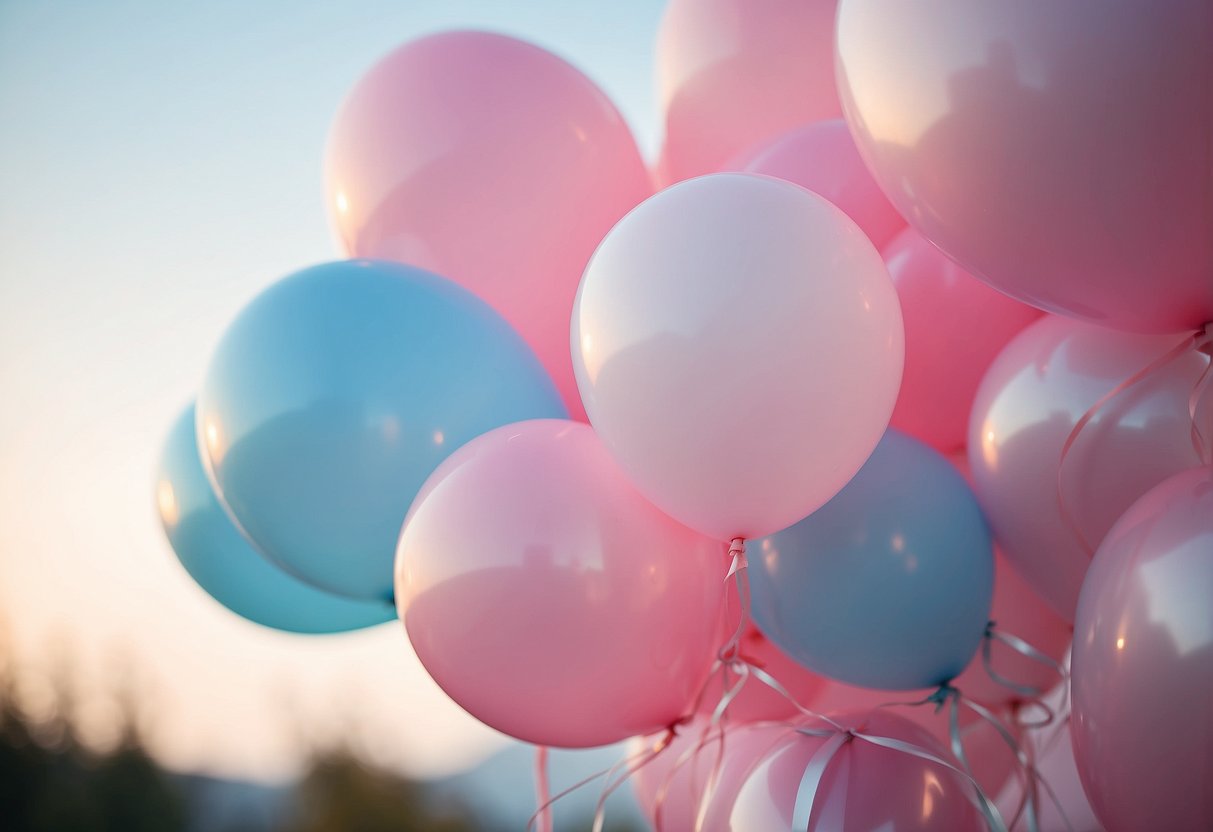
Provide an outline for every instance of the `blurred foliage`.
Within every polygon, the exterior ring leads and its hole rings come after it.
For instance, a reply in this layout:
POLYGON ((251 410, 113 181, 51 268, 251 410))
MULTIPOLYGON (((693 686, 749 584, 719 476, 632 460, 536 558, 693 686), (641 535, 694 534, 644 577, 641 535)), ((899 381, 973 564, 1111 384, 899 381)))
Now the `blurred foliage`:
MULTIPOLYGON (((78 720, 78 704, 70 681, 72 669, 69 650, 51 649, 59 670, 49 679, 17 668, 0 617, 0 832, 457 832, 513 830, 522 825, 512 820, 480 818, 455 797, 440 795, 423 785, 369 764, 349 749, 330 749, 315 753, 308 771, 294 788, 269 795, 264 805, 240 804, 235 815, 215 811, 224 787, 242 784, 166 772, 153 760, 142 741, 136 693, 129 687, 135 674, 119 660, 114 662, 114 677, 118 680, 104 741, 83 739, 78 720), (38 696, 20 695, 18 682, 36 683, 38 696)), ((633 832, 627 823, 608 816, 606 832, 633 832)), ((591 829, 592 817, 566 827, 575 830, 591 829)))
MULTIPOLYGON (((0 829, 4 832, 290 832, 463 832, 477 828, 466 809, 452 800, 436 807, 422 785, 368 766, 347 751, 329 751, 319 754, 275 821, 253 818, 213 831, 206 820, 210 791, 195 792, 190 778, 161 770, 146 750, 140 736, 133 695, 117 696, 115 741, 107 749, 83 742, 74 719, 75 704, 64 674, 48 681, 38 708, 22 707, 23 697, 17 695, 18 674, 0 622, 0 829)), ((60 664, 70 671, 70 660, 60 664)))
POLYGON ((442 809, 429 806, 424 788, 387 772, 371 769, 347 752, 331 752, 313 761, 313 766, 300 785, 296 817, 289 827, 289 832, 461 832, 476 828, 462 808, 455 805, 442 809))

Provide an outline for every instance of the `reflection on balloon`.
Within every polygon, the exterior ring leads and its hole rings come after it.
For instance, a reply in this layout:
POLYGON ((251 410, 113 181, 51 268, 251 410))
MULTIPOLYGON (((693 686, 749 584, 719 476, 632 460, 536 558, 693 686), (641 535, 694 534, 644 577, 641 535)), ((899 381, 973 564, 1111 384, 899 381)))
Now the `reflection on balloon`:
POLYGON ((956 677, 970 661, 982 639, 989 616, 994 570, 991 538, 972 492, 947 460, 920 442, 890 429, 859 473, 826 505, 792 527, 751 544, 750 567, 755 621, 765 634, 792 657, 821 674, 856 685, 894 690, 935 687, 956 677))
POLYGON ((1073 653, 1073 735, 1075 756, 1086 793, 1108 832, 1127 832, 1146 829, 1192 832, 1213 828, 1213 808, 1209 788, 1213 780, 1213 570, 1213 469, 1200 467, 1170 477, 1135 503, 1109 531, 1093 560, 1078 602, 1073 653))
MULTIPOLYGON (((1133 334, 1113 331, 1057 317, 1047 317, 1030 326, 1008 344, 989 369, 978 390, 971 415, 968 450, 975 489, 1003 552, 1029 584, 1061 616, 1070 622, 1090 556, 1075 531, 1063 518, 1058 496, 1058 469, 1065 440, 1086 411, 1103 397, 1176 345, 1179 336, 1133 334)), ((1190 438, 1189 397, 1209 358, 1195 351, 1154 372, 1101 407, 1066 456, 1062 489, 1068 511, 1080 535, 1093 547, 1134 500, 1172 474, 1200 463, 1190 438)), ((1213 411, 1206 405, 1197 415, 1207 434, 1213 426, 1213 411)))
POLYGON ((879 182, 911 224, 971 272, 1006 293, 1041 308, 1124 329, 1165 333, 1197 328, 1213 319, 1213 156, 1208 149, 1213 100, 1201 85, 1213 72, 1213 19, 1206 0, 1082 0, 1057 4, 972 0, 843 0, 838 15, 839 88, 848 120, 879 182))
POLYGON ((161 453, 156 482, 156 501, 163 527, 177 557, 196 583, 223 606, 248 620, 283 631, 308 634, 332 633, 358 629, 395 619, 395 609, 384 601, 358 601, 328 594, 305 583, 269 563, 237 530, 214 494, 203 467, 196 442, 194 407, 190 407, 177 419, 161 453))
POLYGON ((222 500, 243 531, 271 560, 319 587, 357 598, 388 600, 392 597, 392 558, 401 523, 418 488, 438 463, 464 442, 496 426, 526 418, 565 415, 550 379, 522 340, 489 307, 455 284, 414 268, 382 262, 344 261, 309 268, 279 281, 253 300, 226 330, 213 356, 198 400, 199 443, 222 500))
POLYGON ((609 99, 579 70, 541 48, 506 36, 458 30, 430 36, 403 45, 374 65, 348 95, 333 125, 327 150, 326 177, 331 219, 348 255, 403 261, 449 277, 488 301, 526 340, 553 377, 574 417, 582 414, 569 358, 568 321, 578 281, 595 246, 618 219, 652 192, 649 176, 629 129, 609 99))
POLYGON ((719 641, 725 546, 683 527, 645 501, 619 470, 588 425, 561 420, 536 420, 502 427, 470 442, 441 465, 419 493, 400 537, 396 579, 398 604, 412 644, 425 667, 451 698, 484 723, 524 741, 562 747, 593 747, 669 727, 690 711, 693 699, 705 681, 719 641))
POLYGON ((732 173, 701 177, 667 189, 642 204, 614 228, 597 251, 584 276, 572 322, 575 371, 590 420, 623 469, 649 499, 676 519, 720 540, 760 537, 794 523, 833 496, 860 467, 885 429, 900 379, 903 346, 899 305, 882 261, 861 230, 836 207, 806 190, 772 178, 732 173))

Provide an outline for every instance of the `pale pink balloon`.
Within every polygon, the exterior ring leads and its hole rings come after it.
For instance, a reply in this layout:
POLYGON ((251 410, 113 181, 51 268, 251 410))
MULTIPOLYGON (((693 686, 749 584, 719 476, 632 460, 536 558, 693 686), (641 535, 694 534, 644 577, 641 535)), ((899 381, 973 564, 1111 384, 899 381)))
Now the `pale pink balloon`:
POLYGON ((657 177, 662 186, 721 169, 734 155, 800 125, 841 115, 834 75, 834 29, 837 0, 671 0, 663 18, 657 44, 658 81, 665 121, 665 137, 657 177))
MULTIPOLYGON (((1016 759, 1014 753, 994 727, 965 707, 959 713, 960 734, 964 751, 977 782, 992 799, 1015 774, 1016 759)), ((915 702, 926 698, 933 691, 927 690, 891 693, 887 691, 859 688, 828 680, 808 707, 820 713, 875 709, 890 703, 915 702)), ((961 761, 953 755, 948 708, 937 710, 933 703, 911 706, 893 705, 882 710, 913 723, 930 734, 949 762, 958 767, 962 766, 961 761)), ((994 708, 995 716, 1018 737, 1022 739, 1022 732, 1015 728, 1010 712, 1004 708, 994 708)))
MULTIPOLYGON (((701 715, 691 722, 678 726, 675 738, 651 761, 638 770, 629 781, 643 813, 656 830, 663 832, 687 832, 694 829, 702 804, 705 800, 703 832, 729 832, 729 814, 737 794, 752 768, 777 744, 790 735, 791 727, 783 725, 749 725, 730 722, 712 727, 708 717, 701 715), (714 786, 706 796, 714 770, 717 774, 714 786)), ((635 755, 654 748, 664 739, 664 735, 654 735, 629 742, 628 755, 635 755)))
POLYGON ((466 711, 492 727, 530 743, 563 747, 593 747, 667 727, 686 715, 717 651, 726 559, 723 546, 674 522, 643 499, 622 474, 588 425, 564 420, 536 420, 504 426, 475 439, 450 456, 427 481, 412 506, 400 538, 396 569, 396 601, 416 653, 435 681, 466 711))
POLYGON ((987 0, 843 0, 838 15, 839 85, 847 117, 878 180, 912 225, 981 279, 1035 306, 1113 327, 1158 333, 1194 329, 1213 319, 1213 97, 1207 90, 1213 71, 1213 18, 1207 0, 1072 0, 1060 3, 987 0))
POLYGON ((574 309, 572 332, 575 371, 588 414, 599 436, 638 488, 660 508, 687 525, 720 540, 761 537, 795 523, 834 496, 862 466, 885 431, 900 381, 903 345, 900 309, 882 260, 862 231, 840 209, 805 189, 769 177, 730 173, 699 177, 664 190, 635 209, 608 234, 586 270, 574 309))
MULTIPOLYGON (((737 695, 727 704, 728 719, 734 723, 787 720, 799 715, 797 704, 804 706, 813 700, 827 683, 825 679, 800 665, 780 650, 752 624, 747 628, 741 644, 740 656, 755 668, 772 677, 791 697, 786 696, 755 676, 748 678, 737 695)), ((730 675, 728 687, 723 677, 710 681, 699 707, 699 713, 711 714, 736 679, 730 675)))
MULTIPOLYGON (((969 797, 972 787, 961 775, 914 755, 855 739, 844 744, 833 756, 818 787, 807 832, 943 832, 983 832, 985 824, 969 797)), ((752 771, 738 793, 730 818, 732 831, 741 832, 804 832, 804 828, 792 824, 801 778, 814 755, 828 740, 797 734, 776 746, 752 771)), ((833 716, 836 722, 867 734, 901 740, 943 757, 945 752, 923 729, 884 710, 833 716)))
POLYGON ((1138 500, 1109 531, 1093 560, 1078 603, 1072 663, 1073 717, 1071 727, 1077 764, 1087 796, 1108 832, 1147 830, 1190 832, 1213 830, 1213 469, 1203 466, 1173 476, 1138 500))
MULTIPOLYGON (((1066 437, 1091 406, 1181 342, 1179 335, 1143 335, 1110 330, 1051 315, 1033 324, 1011 341, 990 367, 979 388, 971 415, 968 453, 976 492, 1004 554, 1030 585, 1060 615, 1070 622, 1090 557, 1073 528, 1063 518, 1057 492, 1058 470, 1066 437)), ((1191 351, 1121 393, 1103 407, 1081 433, 1065 462, 1063 491, 1072 522, 1094 548, 1121 514, 1141 495, 1172 474, 1200 463, 1192 442, 1188 407, 1190 394, 1210 358, 1191 351)), ((1213 428, 1213 408, 1205 407, 1197 414, 1207 436, 1213 428)))
POLYGON ((907 225, 905 221, 882 192, 865 165, 844 120, 834 119, 804 125, 739 155, 731 166, 746 172, 774 176, 812 190, 840 208, 859 226, 879 250, 907 225))
POLYGON ((500 34, 460 31, 433 35, 403 45, 375 64, 348 94, 332 126, 326 157, 326 200, 338 236, 348 256, 396 260, 423 267, 456 281, 488 301, 521 333, 553 376, 574 418, 583 418, 568 353, 567 323, 579 278, 596 245, 617 220, 652 192, 649 176, 627 125, 607 97, 574 66, 536 46, 500 34))
POLYGON ((995 290, 968 274, 913 229, 906 229, 882 252, 901 301, 906 340, 906 357, 902 385, 890 424, 948 454, 965 446, 970 409, 983 373, 1009 340, 1043 313, 995 290))

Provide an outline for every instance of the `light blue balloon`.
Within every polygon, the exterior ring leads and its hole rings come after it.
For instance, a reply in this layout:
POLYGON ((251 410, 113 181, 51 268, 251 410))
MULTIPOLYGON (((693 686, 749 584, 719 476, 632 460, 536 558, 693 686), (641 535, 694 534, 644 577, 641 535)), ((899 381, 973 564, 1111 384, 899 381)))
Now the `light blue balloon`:
POLYGON ((519 420, 568 416, 553 383, 527 345, 496 312, 469 292, 435 275, 404 265, 373 261, 343 261, 311 267, 283 279, 255 298, 226 330, 212 358, 198 401, 198 443, 221 499, 241 529, 274 562, 316 586, 355 598, 392 599, 394 546, 411 501, 434 468, 460 445, 489 430, 519 420))
POLYGON ((804 520, 772 536, 748 543, 754 617, 759 628, 790 656, 817 673, 854 685, 894 690, 935 687, 954 678, 966 667, 981 642, 990 611, 994 570, 992 539, 976 499, 964 479, 942 455, 909 437, 889 429, 866 464, 837 496, 804 520))
POLYGON ((396 619, 395 607, 382 601, 360 601, 332 595, 310 586, 273 565, 253 549, 227 516, 207 479, 196 443, 194 407, 190 407, 178 418, 162 450, 156 485, 157 506, 162 523, 176 556, 196 583, 224 607, 255 623, 290 632, 309 634, 333 633, 359 629, 396 619))

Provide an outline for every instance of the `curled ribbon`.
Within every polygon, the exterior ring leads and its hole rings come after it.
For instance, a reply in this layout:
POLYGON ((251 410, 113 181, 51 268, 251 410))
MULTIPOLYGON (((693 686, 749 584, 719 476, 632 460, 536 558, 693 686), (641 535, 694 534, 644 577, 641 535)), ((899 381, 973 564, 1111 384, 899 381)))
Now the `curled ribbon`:
POLYGON ((983 666, 986 673, 994 682, 1011 690, 1045 709, 1050 710, 1039 700, 1047 691, 1038 687, 1017 683, 999 674, 993 667, 992 646, 994 642, 998 642, 1029 659, 1046 666, 1055 672, 1061 681, 1067 680, 1068 675, 1063 665, 1017 636, 998 630, 994 621, 989 621, 983 635, 981 651, 983 666))

